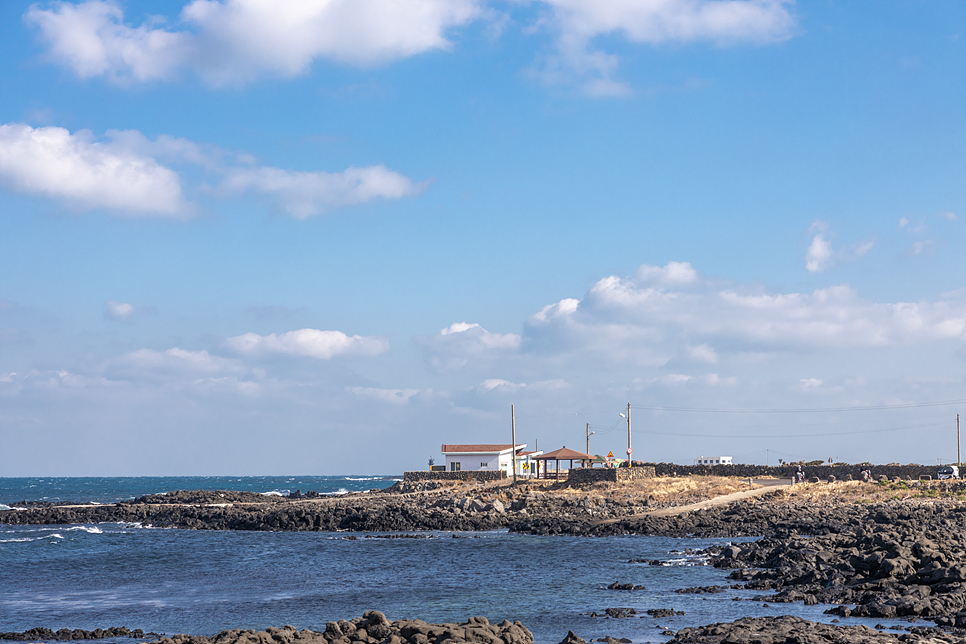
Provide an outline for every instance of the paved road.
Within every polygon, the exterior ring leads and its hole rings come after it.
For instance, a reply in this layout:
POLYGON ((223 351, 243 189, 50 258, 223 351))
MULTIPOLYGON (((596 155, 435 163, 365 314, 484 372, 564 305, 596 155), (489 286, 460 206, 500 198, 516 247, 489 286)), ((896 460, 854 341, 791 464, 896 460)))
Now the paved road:
POLYGON ((791 485, 791 479, 752 479, 752 483, 761 487, 750 489, 716 497, 696 503, 657 510, 646 513, 627 516, 615 519, 610 519, 597 522, 592 525, 599 525, 615 523, 635 518, 673 516, 728 503, 773 492, 779 488, 791 485))

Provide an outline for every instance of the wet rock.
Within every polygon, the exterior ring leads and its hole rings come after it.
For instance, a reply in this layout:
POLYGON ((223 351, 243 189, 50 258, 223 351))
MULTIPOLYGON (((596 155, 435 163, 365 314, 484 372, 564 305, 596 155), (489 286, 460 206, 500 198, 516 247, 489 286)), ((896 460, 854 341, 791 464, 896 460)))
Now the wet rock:
POLYGON ((159 635, 155 633, 146 633, 140 629, 131 630, 126 627, 112 627, 105 629, 98 628, 90 631, 82 629, 62 629, 55 631, 48 628, 35 628, 22 632, 0 632, 0 640, 25 641, 58 641, 81 640, 92 640, 114 638, 155 638, 159 635))
POLYGON ((724 588, 720 586, 704 586, 702 587, 693 587, 677 589, 674 592, 682 594, 716 594, 725 592, 724 588))
MULTIPOLYGON (((626 618, 637 614, 637 611, 633 608, 606 608, 603 613, 609 617, 621 619, 622 618, 626 618)), ((594 615, 592 612, 592 616, 605 616, 603 615, 594 615)))
POLYGON ((623 584, 618 581, 617 581, 605 587, 609 590, 633 591, 638 590, 646 590, 646 587, 642 585, 636 585, 629 583, 623 584))
POLYGON ((729 623, 720 623, 692 628, 684 628, 677 632, 669 644, 763 644, 796 643, 809 644, 813 643, 834 644, 887 644, 903 642, 929 642, 937 644, 960 642, 961 637, 930 631, 926 637, 921 637, 882 632, 863 626, 846 626, 818 623, 791 616, 776 617, 745 618, 729 623))
POLYGON ((587 644, 586 640, 583 639, 578 636, 572 631, 568 631, 568 633, 563 640, 561 640, 560 644, 587 644))
POLYGON ((654 618, 660 618, 678 616, 687 614, 685 612, 679 611, 669 608, 659 608, 657 609, 649 609, 645 612, 649 615, 654 618))
POLYGON ((233 630, 223 631, 211 637, 179 635, 157 639, 153 644, 348 644, 355 642, 366 644, 439 644, 446 642, 453 644, 533 644, 532 633, 519 622, 504 621, 492 626, 485 617, 472 617, 461 623, 430 624, 420 620, 400 620, 391 622, 380 611, 368 611, 361 617, 348 621, 328 622, 323 632, 315 632, 307 629, 300 631, 291 626, 267 629, 263 631, 247 630, 233 630))

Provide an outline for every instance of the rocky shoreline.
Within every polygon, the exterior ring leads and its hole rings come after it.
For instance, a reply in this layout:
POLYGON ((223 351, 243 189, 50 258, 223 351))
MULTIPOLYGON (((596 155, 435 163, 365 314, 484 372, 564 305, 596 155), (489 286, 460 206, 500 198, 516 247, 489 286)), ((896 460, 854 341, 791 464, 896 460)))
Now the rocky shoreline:
MULTIPOLYGON (((843 620, 853 616, 907 619, 914 623, 900 633, 843 625, 818 624, 795 618, 752 618, 680 631, 671 642, 961 642, 966 634, 966 505, 959 501, 958 488, 941 498, 918 497, 876 502, 840 502, 778 493, 674 516, 648 516, 649 511, 685 503, 687 496, 670 501, 598 490, 566 491, 523 485, 488 488, 467 486, 314 499, 270 497, 236 492, 180 492, 143 497, 111 506, 52 505, 0 511, 0 523, 39 524, 138 522, 167 527, 243 530, 309 530, 387 532, 509 530, 528 534, 599 536, 630 534, 679 537, 763 537, 756 541, 714 547, 702 552, 713 566, 728 570, 733 587, 761 591, 758 601, 830 605, 826 613, 843 620)), ((383 623, 375 612, 320 633, 279 629, 266 634, 249 631, 227 631, 211 638, 180 636, 158 640, 162 644, 321 644, 455 644, 465 641, 477 644, 529 644, 521 623, 506 640, 510 622, 494 626, 480 622, 418 626, 425 638, 416 637, 415 623, 383 623)), ((716 593, 716 586, 679 589, 689 593, 716 593)), ((644 588, 615 582, 609 590, 632 591, 644 588)), ((629 564, 655 565, 660 561, 632 560, 629 564)), ((569 644, 583 640, 573 634, 569 644)))
POLYGON ((321 531, 389 532, 396 531, 478 531, 505 529, 528 531, 533 520, 545 522, 572 521, 582 524, 592 521, 617 518, 654 508, 674 505, 637 498, 610 498, 600 493, 552 494, 541 485, 524 485, 514 486, 423 486, 407 493, 404 486, 377 493, 352 493, 336 497, 300 495, 296 497, 267 496, 249 492, 211 491, 179 491, 161 495, 151 495, 115 504, 100 505, 61 503, 56 504, 10 503, 11 510, 0 511, 0 524, 23 525, 33 524, 138 523, 160 527, 214 530, 321 531))
POLYGON ((320 632, 304 629, 300 631, 291 626, 279 628, 270 628, 264 631, 246 630, 227 630, 212 636, 175 635, 158 639, 151 644, 404 644, 519 644, 533 644, 533 635, 523 624, 507 620, 491 625, 486 617, 470 617, 467 621, 460 623, 431 624, 421 620, 405 620, 389 621, 382 612, 371 610, 358 618, 328 622, 324 631, 320 632))
MULTIPOLYGON (((58 641, 128 637, 149 640, 148 644, 533 644, 533 635, 522 623, 506 620, 493 625, 484 617, 472 617, 464 622, 435 624, 416 619, 390 621, 379 611, 370 610, 357 619, 328 622, 324 631, 299 630, 291 626, 261 630, 230 629, 210 636, 182 634, 163 636, 120 628, 90 631, 62 629, 56 632, 38 627, 22 633, 0 633, 0 639, 19 641, 58 641)), ((890 630, 880 624, 875 627, 826 624, 789 616, 744 618, 729 622, 664 632, 669 644, 963 644, 963 638, 935 627, 915 626, 893 626, 890 630)), ((607 644, 632 644, 632 639, 605 636, 590 640, 607 644)), ((569 631, 559 644, 588 644, 588 641, 569 631)))
POLYGON ((758 598, 770 602, 797 602, 834 605, 827 613, 843 617, 917 617, 929 619, 962 635, 966 635, 966 506, 956 504, 921 503, 913 505, 869 507, 864 517, 848 516, 835 525, 821 524, 821 532, 782 536, 769 536, 754 542, 710 549, 711 561, 718 568, 732 569, 730 579, 743 582, 744 588, 775 593, 758 598))
POLYGON ((138 639, 156 639, 160 636, 156 633, 146 633, 140 629, 131 630, 126 627, 112 627, 105 629, 98 628, 93 630, 75 629, 60 629, 55 632, 51 629, 38 627, 22 632, 0 632, 0 640, 33 642, 40 641, 61 641, 127 638, 138 639))

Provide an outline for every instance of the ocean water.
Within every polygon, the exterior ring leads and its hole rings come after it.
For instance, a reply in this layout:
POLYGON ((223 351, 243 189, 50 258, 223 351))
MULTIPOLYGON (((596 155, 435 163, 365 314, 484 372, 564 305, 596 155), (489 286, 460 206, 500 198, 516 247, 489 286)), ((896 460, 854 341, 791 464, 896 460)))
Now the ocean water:
POLYGON ((302 492, 315 491, 324 494, 337 494, 387 488, 402 477, 397 475, 361 475, 357 476, 336 476, 182 477, 38 477, 0 478, 0 504, 8 504, 22 500, 58 502, 65 501, 111 503, 146 495, 179 490, 232 490, 264 493, 285 494, 298 490, 302 492))
MULTIPOLYGON (((381 534, 196 531, 113 524, 67 526, 0 526, 0 631, 21 631, 37 626, 59 629, 124 626, 162 633, 211 634, 227 628, 261 628, 290 624, 299 628, 323 629, 327 621, 355 617, 372 608, 385 612, 390 619, 419 618, 434 622, 460 621, 475 615, 521 621, 533 631, 538 644, 555 644, 571 629, 586 639, 609 635, 639 642, 665 642, 661 627, 674 629, 752 616, 792 614, 827 622, 822 606, 779 604, 766 607, 752 599, 756 592, 737 590, 711 595, 680 594, 673 591, 690 586, 728 585, 727 572, 703 565, 703 560, 685 551, 725 541, 632 536, 595 538, 517 535, 502 531, 479 533, 419 533, 420 538, 386 539, 381 534), (624 619, 592 618, 589 613, 610 607, 633 607, 643 615, 624 619), (673 608, 687 615, 655 619, 643 612, 650 608, 673 608), (604 588, 615 581, 647 586, 645 591, 612 591, 604 588), (627 563, 633 558, 668 559, 674 565, 658 566, 627 563)), ((1 482, 6 499, 41 500, 40 494, 57 499, 106 501, 164 490, 168 481, 171 489, 227 488, 278 492, 291 481, 315 481, 315 488, 303 482, 292 486, 321 491, 323 477, 332 487, 348 485, 335 476, 232 479, 238 486, 225 485, 228 479, 52 479, 18 479, 36 487, 19 488, 7 478, 1 482)), ((355 481, 369 488, 391 480, 355 481)), ((871 625, 881 620, 844 620, 871 625)))

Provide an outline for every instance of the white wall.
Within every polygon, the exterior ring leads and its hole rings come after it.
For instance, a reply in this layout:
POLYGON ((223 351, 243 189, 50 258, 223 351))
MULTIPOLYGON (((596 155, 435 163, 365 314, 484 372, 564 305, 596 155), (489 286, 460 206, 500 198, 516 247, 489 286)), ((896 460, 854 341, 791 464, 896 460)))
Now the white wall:
MULTIPOLYGON (((451 462, 460 462, 460 471, 499 471, 500 467, 500 458, 499 454, 461 453, 454 454, 445 454, 445 461, 446 470, 451 472, 451 462), (485 466, 481 465, 485 462, 485 466)), ((509 452, 504 460, 508 469, 509 467, 509 452)))

